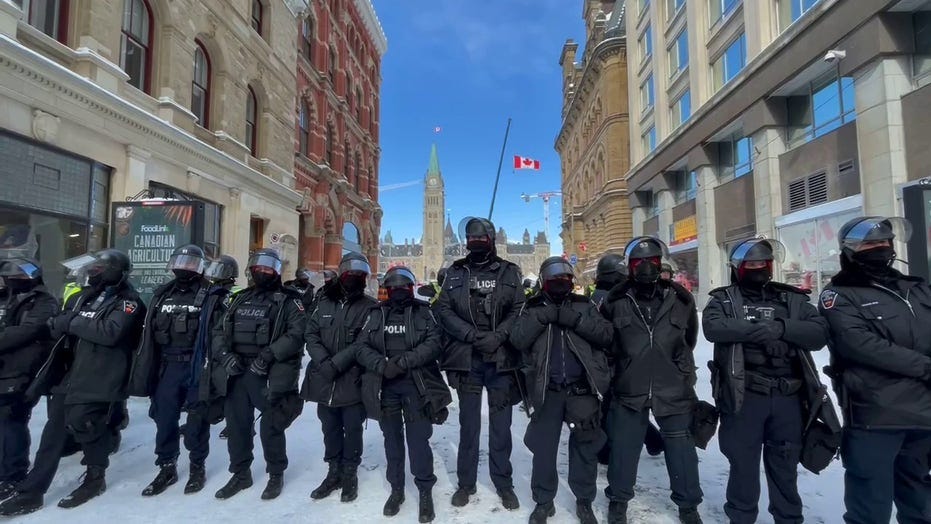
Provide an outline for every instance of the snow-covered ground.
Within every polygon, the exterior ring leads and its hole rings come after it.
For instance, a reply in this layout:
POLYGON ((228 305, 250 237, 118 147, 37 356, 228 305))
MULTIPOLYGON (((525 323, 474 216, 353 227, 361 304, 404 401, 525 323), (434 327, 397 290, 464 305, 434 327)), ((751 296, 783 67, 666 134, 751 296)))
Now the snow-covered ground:
MULTIPOLYGON (((154 423, 147 417, 148 400, 130 400, 131 424, 124 433, 121 451, 112 457, 107 475, 108 489, 104 495, 72 511, 58 508, 56 502, 76 487, 82 471, 79 454, 64 459, 41 511, 15 520, 24 524, 49 523, 98 523, 109 520, 130 523, 167 522, 333 522, 417 522, 417 491, 410 476, 407 483, 407 499, 399 515, 389 520, 380 514, 390 488, 384 478, 385 463, 382 436, 377 423, 367 423, 358 499, 354 503, 340 504, 338 492, 321 501, 310 500, 309 494, 327 472, 322 459, 322 439, 314 405, 310 404, 287 432, 290 466, 286 473, 284 493, 275 501, 262 501, 259 497, 266 479, 259 440, 256 436, 256 459, 252 469, 255 486, 227 501, 216 500, 213 493, 229 479, 226 442, 218 438, 220 427, 213 427, 206 489, 195 495, 183 495, 183 485, 189 472, 185 454, 179 462, 180 481, 158 497, 144 498, 139 494, 157 472, 154 463, 154 423)), ((526 522, 533 505, 530 493, 531 455, 522 442, 528 418, 515 408, 513 428, 514 448, 512 456, 515 486, 523 507, 511 513, 502 507, 487 473, 487 437, 483 434, 478 492, 466 508, 452 508, 449 500, 456 486, 456 454, 459 425, 455 404, 446 424, 435 429, 432 441, 437 482, 434 492, 438 522, 491 524, 507 522, 526 522)), ((669 498, 668 481, 663 458, 642 454, 636 498, 631 502, 629 514, 631 523, 657 524, 678 522, 675 507, 669 498)), ((843 510, 843 469, 837 461, 818 476, 800 468, 799 484, 808 523, 840 523, 843 510)), ((705 498, 700 510, 707 524, 727 522, 722 509, 729 466, 714 440, 705 451, 699 450, 701 482, 705 498)), ((565 481, 567 469, 566 442, 569 430, 564 430, 559 462, 562 480, 556 500, 557 512, 551 523, 576 523, 574 499, 565 481)), ((711 357, 711 345, 702 341, 696 351, 700 398, 710 399, 709 373, 705 364, 711 357)), ((605 468, 599 471, 599 496, 594 505, 599 521, 606 521, 605 468)), ((33 454, 46 419, 44 402, 36 408, 31 426, 34 437, 33 454)), ((773 523, 767 511, 766 485, 761 473, 762 490, 760 523, 773 523)), ((826 351, 815 355, 820 367, 828 360, 826 351)))

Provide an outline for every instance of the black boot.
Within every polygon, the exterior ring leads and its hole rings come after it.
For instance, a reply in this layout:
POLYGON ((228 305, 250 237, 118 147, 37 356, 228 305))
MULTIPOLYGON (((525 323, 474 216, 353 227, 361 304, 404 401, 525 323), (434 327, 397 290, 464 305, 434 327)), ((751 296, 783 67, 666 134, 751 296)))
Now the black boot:
POLYGON ((401 506, 405 500, 405 494, 403 489, 392 489, 391 493, 384 506, 383 511, 383 515, 389 517, 397 515, 401 506))
POLYGON ((576 513, 579 520, 580 524, 599 524, 594 514, 591 501, 583 500, 577 500, 577 508, 576 513))
POLYGON ((17 483, 12 481, 2 481, 0 484, 0 501, 6 500, 11 497, 15 494, 15 490, 17 483))
POLYGON ((608 524, 627 524, 627 503, 613 501, 609 503, 608 524))
POLYGON ((697 508, 693 507, 694 508, 679 508, 679 519, 682 524, 702 524, 702 520, 699 513, 697 508))
POLYGON ((253 484, 252 476, 250 470, 246 470, 233 475, 226 485, 216 492, 215 497, 218 499, 227 499, 235 495, 241 491, 250 488, 253 484))
POLYGON ((176 463, 165 464, 160 466, 160 470, 155 478, 142 492, 142 496, 154 496, 162 493, 170 486, 176 483, 178 479, 176 463))
POLYGON ((185 494, 192 494, 200 491, 204 488, 206 479, 205 472, 205 464, 191 463, 190 468, 189 478, 185 486, 184 491, 185 494))
POLYGON ((0 516, 4 516, 8 517, 13 516, 22 515, 34 512, 42 508, 44 499, 42 494, 24 493, 16 493, 1 504, 0 505, 0 516))
POLYGON ((419 523, 428 523, 433 521, 435 517, 434 505, 432 495, 432 490, 423 490, 420 492, 419 507, 419 523))
POLYGON ((344 471, 341 480, 341 502, 350 502, 355 500, 358 495, 358 480, 356 468, 352 468, 352 469, 344 471))
POLYGON ((460 486, 453 494, 451 504, 455 507, 462 507, 468 504, 470 496, 476 494, 476 488, 474 487, 465 488, 460 486))
POLYGON ((506 488, 504 489, 499 489, 498 492, 499 497, 501 498, 503 507, 508 510, 514 510, 519 508, 520 504, 518 499, 513 489, 514 488, 506 488))
POLYGON ((105 468, 97 466, 88 466, 83 478, 82 484, 66 497, 59 501, 58 506, 67 509, 79 506, 105 492, 106 488, 105 475, 105 468))
POLYGON ((530 516, 529 521, 530 524, 545 524, 548 518, 555 515, 555 505, 551 502, 544 504, 537 504, 530 516))
POLYGON ((338 466, 330 463, 327 475, 326 476, 318 487, 312 491, 311 498, 317 500, 326 498, 335 491, 340 488, 341 484, 338 466))
POLYGON ((261 500, 271 500, 276 498, 280 495, 283 488, 283 474, 270 474, 269 477, 266 488, 261 495, 261 500))

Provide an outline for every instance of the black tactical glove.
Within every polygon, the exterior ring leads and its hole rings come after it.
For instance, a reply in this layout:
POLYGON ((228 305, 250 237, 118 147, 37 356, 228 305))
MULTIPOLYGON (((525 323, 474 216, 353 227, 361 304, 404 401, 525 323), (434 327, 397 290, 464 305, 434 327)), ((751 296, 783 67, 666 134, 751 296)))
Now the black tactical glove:
POLYGON ((545 323, 551 324, 553 323, 557 323, 559 314, 559 308, 554 304, 547 304, 543 309, 541 313, 541 320, 545 323))
POLYGON ((406 370, 399 365, 400 359, 396 357, 396 358, 389 359, 383 371, 384 378, 391 380, 404 374, 406 370))
POLYGON ((223 365, 229 377, 241 375, 244 371, 241 359, 238 355, 229 352, 223 359, 223 365))
POLYGON ((338 370, 331 360, 326 360, 318 366, 317 373, 319 377, 323 380, 327 382, 333 381, 335 377, 339 374, 338 370))
POLYGON ((57 338, 68 334, 71 322, 78 313, 72 310, 67 310, 49 320, 48 325, 53 338, 57 338))
POLYGON ((578 324, 581 319, 581 313, 572 309, 568 303, 558 308, 557 324, 561 327, 568 329, 573 329, 578 324))
POLYGON ((780 340, 777 340, 766 343, 765 348, 765 352, 768 356, 776 358, 783 359, 790 357, 791 349, 788 344, 780 340))
POLYGON ((490 354, 495 352, 500 346, 499 338, 495 332, 479 332, 474 343, 474 348, 482 353, 490 354))
POLYGON ((267 376, 270 365, 273 360, 273 354, 267 349, 261 352, 252 362, 249 368, 249 371, 254 374, 260 376, 267 376))
POLYGON ((749 336, 751 342, 758 345, 766 345, 766 343, 778 340, 784 333, 784 325, 778 321, 758 321, 754 323, 749 336))

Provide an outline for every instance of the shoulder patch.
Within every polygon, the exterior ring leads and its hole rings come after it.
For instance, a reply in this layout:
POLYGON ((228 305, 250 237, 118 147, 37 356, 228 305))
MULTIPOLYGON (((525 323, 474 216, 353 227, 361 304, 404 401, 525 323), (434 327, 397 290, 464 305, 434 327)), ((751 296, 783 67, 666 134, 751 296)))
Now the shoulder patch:
POLYGON ((824 309, 832 309, 835 305, 838 294, 834 290, 827 289, 822 292, 820 296, 819 301, 821 305, 824 309))
POLYGON ((293 299, 293 301, 296 306, 301 313, 305 312, 305 309, 301 300, 297 299, 293 299))
POLYGON ((135 301, 124 300, 122 305, 124 313, 131 315, 135 312, 138 306, 135 301))

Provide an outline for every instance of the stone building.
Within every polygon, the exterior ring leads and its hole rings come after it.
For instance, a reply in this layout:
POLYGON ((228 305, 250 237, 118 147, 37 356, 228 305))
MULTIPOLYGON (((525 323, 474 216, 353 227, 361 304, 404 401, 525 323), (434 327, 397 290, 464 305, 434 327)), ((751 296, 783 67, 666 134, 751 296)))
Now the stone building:
POLYGON ((632 149, 632 166, 628 174, 635 233, 654 235, 672 244, 680 278, 702 297, 713 288, 728 283, 727 258, 734 245, 755 235, 779 239, 786 247, 786 256, 776 277, 818 293, 839 269, 837 231, 844 222, 859 215, 913 215, 916 233, 913 243, 898 249, 911 264, 900 269, 926 276, 930 269, 927 254, 931 193, 926 178, 931 165, 927 140, 931 114, 926 109, 931 100, 931 2, 899 0, 716 0, 711 2, 640 0, 627 16, 627 33, 638 58, 637 67, 629 69, 629 83, 641 87, 630 93, 632 149))
POLYGON ((298 20, 292 4, 283 0, 241 0, 217 2, 186 0, 0 0, 0 76, 0 223, 4 242, 11 241, 10 231, 19 231, 44 264, 48 285, 58 290, 64 274, 57 261, 111 244, 110 204, 138 195, 179 198, 204 204, 203 242, 209 254, 230 253, 244 265, 250 251, 260 247, 277 247, 291 272, 297 263, 298 213, 302 194, 294 190, 294 140, 297 49, 293 32, 298 20))
POLYGON ((299 246, 301 263, 313 269, 335 268, 344 252, 350 250, 365 253, 373 267, 377 267, 379 231, 382 211, 378 203, 379 127, 379 103, 381 59, 387 48, 387 41, 370 0, 330 0, 309 2, 301 10, 298 23, 297 97, 294 149, 296 186, 304 195, 301 211, 299 246))
MULTIPOLYGON (((435 280, 440 269, 465 256, 464 239, 459 238, 448 217, 444 228, 443 221, 445 210, 445 185, 439 163, 436 145, 432 146, 428 170, 424 176, 423 235, 421 239, 404 239, 397 243, 389 230, 381 241, 378 268, 379 273, 384 273, 391 267, 402 265, 412 269, 416 275, 424 281, 435 280)), ((529 231, 525 229, 520 243, 508 243, 507 235, 502 227, 496 234, 496 248, 500 256, 519 265, 524 274, 536 274, 543 261, 550 256, 550 246, 544 232, 539 232, 532 240, 529 231)))
POLYGON ((632 235, 631 218, 627 186, 624 176, 629 168, 628 73, 624 1, 583 0, 583 16, 586 26, 586 40, 583 53, 579 55, 579 44, 569 40, 564 44, 559 63, 563 73, 563 96, 562 125, 555 143, 561 162, 563 210, 561 234, 565 253, 578 256, 576 271, 582 282, 592 282, 598 258, 608 252, 622 252, 632 235))

